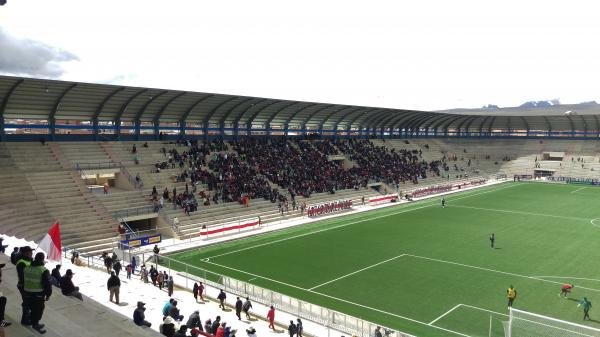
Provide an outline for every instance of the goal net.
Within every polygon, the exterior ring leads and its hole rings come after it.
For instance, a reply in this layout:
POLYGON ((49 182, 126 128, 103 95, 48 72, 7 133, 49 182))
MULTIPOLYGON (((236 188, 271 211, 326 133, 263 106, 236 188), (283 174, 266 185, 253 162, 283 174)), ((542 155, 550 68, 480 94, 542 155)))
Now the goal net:
POLYGON ((512 308, 511 307, 508 321, 504 322, 505 334, 506 337, 580 337, 600 337, 600 330, 583 325, 569 322, 512 308))

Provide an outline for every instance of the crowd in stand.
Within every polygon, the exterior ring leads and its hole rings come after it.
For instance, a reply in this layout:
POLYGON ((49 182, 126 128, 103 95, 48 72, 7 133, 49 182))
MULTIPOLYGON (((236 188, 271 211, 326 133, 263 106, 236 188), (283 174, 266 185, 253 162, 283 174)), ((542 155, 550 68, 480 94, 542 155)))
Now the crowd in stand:
POLYGON ((291 196, 300 195, 308 198, 312 193, 331 192, 340 189, 346 189, 360 186, 360 182, 341 166, 333 161, 329 161, 325 155, 320 152, 307 142, 271 139, 267 140, 251 139, 231 143, 233 147, 240 156, 244 160, 251 166, 256 167, 258 172, 266 177, 272 182, 288 190, 291 196))
POLYGON ((351 160, 355 161, 359 165, 349 170, 354 174, 368 181, 380 181, 393 186, 397 186, 401 183, 410 182, 417 184, 419 179, 423 179, 427 178, 428 174, 440 175, 440 167, 446 169, 445 163, 441 161, 434 161, 428 162, 422 159, 422 150, 390 149, 384 146, 377 146, 367 140, 351 140, 347 141, 339 141, 335 144, 346 154, 349 155, 351 160))

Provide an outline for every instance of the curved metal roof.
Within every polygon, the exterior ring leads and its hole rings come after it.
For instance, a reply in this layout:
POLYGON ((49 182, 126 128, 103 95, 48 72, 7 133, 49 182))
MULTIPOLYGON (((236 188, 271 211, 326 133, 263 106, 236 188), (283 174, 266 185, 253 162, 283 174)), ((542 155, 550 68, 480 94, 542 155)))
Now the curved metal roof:
POLYGON ((509 108, 493 110, 453 110, 433 112, 287 100, 163 89, 96 84, 4 76, 0 76, 0 115, 5 118, 74 119, 87 119, 153 122, 174 122, 201 123, 213 127, 261 128, 346 130, 355 129, 386 130, 409 129, 416 130, 423 129, 477 131, 489 131, 498 129, 559 131, 564 130, 600 131, 600 108, 596 105, 582 106, 559 106, 529 109, 509 108), (577 111, 577 114, 564 115, 565 110, 577 111))

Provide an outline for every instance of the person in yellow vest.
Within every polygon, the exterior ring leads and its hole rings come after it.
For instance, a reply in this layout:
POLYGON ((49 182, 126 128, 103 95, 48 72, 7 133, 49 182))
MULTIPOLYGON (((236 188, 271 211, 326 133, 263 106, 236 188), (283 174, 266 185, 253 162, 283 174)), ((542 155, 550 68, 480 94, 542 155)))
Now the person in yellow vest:
POLYGON ((34 261, 29 266, 25 267, 23 272, 24 276, 24 291, 26 299, 31 309, 30 321, 32 328, 41 334, 45 334, 44 325, 39 323, 42 317, 45 305, 45 301, 48 301, 52 293, 52 285, 50 281, 50 272, 44 265, 44 253, 40 252, 35 255, 34 261))
POLYGON ((25 268, 31 264, 32 260, 32 249, 28 246, 24 246, 19 249, 18 257, 16 263, 16 268, 18 277, 18 281, 17 286, 22 299, 22 308, 21 325, 30 325, 30 309, 28 301, 26 301, 26 297, 23 288, 24 281, 24 277, 23 273, 25 268))
POLYGON ((512 307, 514 300, 516 299, 517 293, 516 289, 512 286, 511 284, 507 291, 508 302, 508 306, 509 308, 512 307))

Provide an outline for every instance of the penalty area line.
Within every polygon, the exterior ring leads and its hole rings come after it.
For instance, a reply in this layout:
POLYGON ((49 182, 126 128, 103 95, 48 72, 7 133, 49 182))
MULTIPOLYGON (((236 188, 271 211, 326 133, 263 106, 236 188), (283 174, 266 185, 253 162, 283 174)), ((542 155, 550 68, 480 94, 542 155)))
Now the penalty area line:
POLYGON ((283 282, 259 275, 235 268, 223 265, 213 262, 208 262, 208 263, 227 269, 252 276, 256 278, 260 278, 269 281, 287 286, 293 288, 301 290, 348 304, 354 306, 363 308, 369 310, 405 320, 422 325, 427 326, 457 335, 467 337, 471 337, 469 335, 452 330, 444 328, 408 317, 393 313, 389 312, 376 308, 365 305, 340 298, 304 288, 298 286, 283 282))

